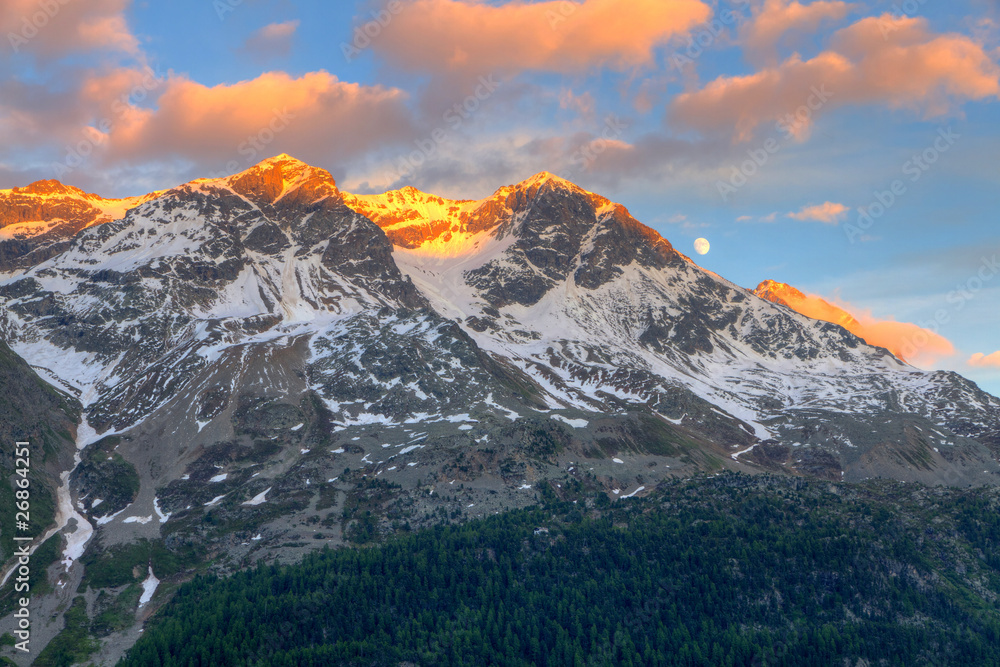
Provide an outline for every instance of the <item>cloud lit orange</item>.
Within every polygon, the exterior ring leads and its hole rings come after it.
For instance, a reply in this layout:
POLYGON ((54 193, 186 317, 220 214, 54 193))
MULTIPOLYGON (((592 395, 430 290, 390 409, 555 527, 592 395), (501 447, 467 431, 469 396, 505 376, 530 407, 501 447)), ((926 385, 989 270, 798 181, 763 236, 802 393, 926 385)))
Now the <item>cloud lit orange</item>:
POLYGON ((272 56, 285 56, 290 52, 294 36, 300 23, 299 19, 277 23, 273 23, 265 26, 252 34, 243 45, 243 51, 256 58, 264 58, 272 56))
POLYGON ((242 162, 263 157, 278 146, 270 144, 280 139, 280 147, 310 159, 321 150, 323 156, 349 157, 404 135, 412 125, 405 107, 406 94, 397 89, 344 82, 323 71, 295 77, 283 72, 267 72, 255 79, 211 87, 178 76, 167 81, 154 109, 137 110, 115 128, 110 137, 111 157, 122 159, 180 156, 220 166, 231 160, 242 162), (254 143, 264 149, 255 150, 254 143))
POLYGON ((766 0, 751 20, 746 23, 740 31, 741 39, 751 55, 762 56, 773 59, 776 52, 775 48, 779 40, 789 32, 814 32, 823 21, 839 20, 845 17, 855 5, 838 0, 817 0, 807 5, 803 5, 797 1, 789 2, 785 0, 766 0))
POLYGON ((16 52, 29 52, 44 56, 54 56, 82 50, 118 51, 134 55, 139 53, 139 43, 128 27, 124 14, 126 7, 130 4, 129 0, 88 0, 84 2, 55 2, 44 5, 37 0, 4 0, 0 17, 0 31, 16 52))
POLYGON ((654 63, 654 48, 708 20, 712 13, 709 5, 699 0, 586 0, 577 3, 560 0, 541 2, 512 2, 499 6, 471 0, 415 0, 388 24, 383 34, 373 41, 373 48, 399 67, 437 72, 462 71, 480 74, 532 70, 574 72, 599 66, 622 69, 654 63))
POLYGON ((789 131, 797 140, 805 139, 816 115, 835 107, 863 104, 881 104, 894 108, 912 109, 927 117, 945 115, 959 102, 1000 97, 1000 68, 985 51, 983 46, 969 37, 955 34, 936 35, 928 31, 926 20, 919 18, 898 18, 888 15, 867 18, 835 33, 830 49, 809 60, 794 55, 782 63, 749 75, 719 77, 701 89, 680 95, 673 102, 670 117, 679 124, 707 132, 732 131, 738 141, 750 140, 760 126, 775 123, 815 100, 817 88, 829 90, 828 99, 801 116, 789 131))
POLYGON ((955 349, 952 343, 941 335, 912 323, 876 318, 868 311, 860 310, 848 305, 836 305, 816 295, 806 294, 786 284, 773 281, 765 281, 754 290, 761 297, 787 306, 808 317, 837 324, 843 327, 871 345, 886 348, 898 358, 918 366, 930 366, 940 359, 955 354, 955 349))
POLYGON ((981 353, 974 353, 968 361, 969 366, 989 368, 1000 368, 1000 351, 998 351, 988 355, 981 353))
POLYGON ((805 207, 797 212, 788 214, 788 217, 800 221, 817 221, 826 224, 835 224, 849 212, 850 208, 842 204, 828 201, 822 204, 805 207))

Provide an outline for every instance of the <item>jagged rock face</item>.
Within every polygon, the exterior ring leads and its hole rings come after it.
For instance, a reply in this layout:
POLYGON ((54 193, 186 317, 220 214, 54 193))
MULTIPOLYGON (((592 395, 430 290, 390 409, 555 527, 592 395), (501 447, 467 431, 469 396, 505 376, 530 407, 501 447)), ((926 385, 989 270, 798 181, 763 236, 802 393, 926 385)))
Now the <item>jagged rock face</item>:
MULTIPOLYGON (((82 230, 56 257, 0 282, 3 336, 54 383, 83 397, 91 425, 101 431, 131 432, 151 424, 185 423, 186 435, 201 447, 234 435, 224 425, 247 399, 262 394, 292 403, 316 402, 330 432, 411 433, 421 424, 433 424, 440 442, 468 442, 463 428, 476 423, 479 447, 501 435, 496 425, 572 413, 577 453, 620 446, 580 444, 603 438, 587 424, 644 414, 668 435, 733 467, 747 466, 847 479, 879 474, 904 476, 917 452, 932 451, 919 479, 932 480, 949 470, 958 482, 991 480, 1000 424, 1000 403, 957 375, 920 373, 834 324, 808 319, 781 305, 777 288, 753 294, 699 268, 621 206, 546 173, 475 202, 445 200, 410 189, 369 197, 341 193, 329 173, 281 155, 230 179, 197 181, 161 194, 132 209, 124 218, 82 230)), ((632 428, 616 422, 614 440, 632 428)))
POLYGON ((589 237, 589 247, 581 248, 581 261, 574 275, 575 284, 588 289, 595 289, 622 275, 624 268, 634 263, 650 268, 665 269, 669 266, 683 266, 683 259, 672 247, 669 242, 654 231, 634 219, 625 208, 615 204, 613 209, 599 218, 598 224, 589 237))
POLYGON ((260 208, 272 207, 276 210, 292 211, 293 215, 302 207, 314 204, 326 198, 341 198, 333 178, 328 171, 311 167, 286 156, 280 157, 228 179, 227 184, 232 190, 260 208))
POLYGON ((609 206, 607 202, 579 189, 562 187, 551 179, 514 190, 505 201, 507 214, 497 226, 497 238, 512 237, 513 242, 502 255, 467 273, 467 280, 494 309, 514 304, 529 306, 537 304, 550 289, 572 276, 576 285, 589 289, 597 288, 622 274, 622 268, 637 261, 651 267, 662 268, 673 262, 683 261, 666 240, 633 219, 622 206, 609 206))
POLYGON ((483 231, 469 225, 469 201, 449 200, 422 192, 410 186, 399 190, 387 192, 381 195, 345 195, 345 203, 353 209, 376 223, 383 230, 394 245, 407 248, 416 248, 429 241, 448 235, 464 231, 483 231))
POLYGON ((861 324, 852 316, 842 309, 818 297, 808 297, 799 290, 789 285, 771 280, 765 280, 754 289, 754 294, 769 301, 782 305, 810 317, 814 317, 837 324, 851 331, 857 331, 861 330, 861 324), (809 303, 809 308, 803 305, 809 303))
POLYGON ((52 363, 38 363, 82 393, 97 392, 91 408, 92 424, 119 430, 137 422, 180 390, 186 379, 210 363, 202 354, 219 339, 236 342, 244 337, 263 336, 278 323, 347 316, 369 308, 418 309, 428 305, 391 260, 392 245, 374 224, 345 206, 327 173, 277 162, 226 181, 198 182, 177 188, 130 211, 124 219, 92 227, 80 233, 60 256, 0 285, 6 307, 2 324, 4 335, 43 356, 67 352, 64 361, 80 371, 66 375, 52 363), (286 202, 277 186, 290 186, 286 202))
POLYGON ((789 285, 771 280, 765 280, 758 285, 754 290, 754 294, 764 299, 787 307, 791 307, 789 300, 801 300, 806 298, 804 293, 797 289, 789 285))
POLYGON ((525 374, 485 354, 456 323, 428 313, 397 312, 355 317, 314 337, 310 343, 312 352, 308 375, 312 389, 324 400, 334 419, 341 424, 362 424, 370 420, 400 424, 422 417, 427 421, 446 419, 451 415, 467 414, 476 409, 505 413, 522 405, 544 408, 540 390, 525 374))
MULTIPOLYGON (((526 211, 548 181, 562 181, 543 172, 520 184, 502 187, 489 197, 479 201, 446 199, 422 192, 410 186, 378 195, 344 195, 346 204, 379 225, 395 245, 402 248, 415 249, 440 241, 446 247, 462 237, 474 237, 483 233, 502 234, 510 231, 514 213, 526 211)), ((607 199, 574 187, 593 209, 610 204, 607 199)))
MULTIPOLYGON (((888 424, 905 417, 943 428, 935 437, 935 471, 952 465, 943 453, 961 443, 989 473, 974 472, 983 481, 993 481, 997 453, 990 437, 997 427, 1000 403, 962 378, 922 374, 836 324, 806 318, 789 309, 782 297, 795 291, 765 284, 756 295, 700 269, 656 234, 630 217, 625 209, 544 173, 487 201, 504 202, 488 235, 472 252, 450 253, 439 244, 397 249, 396 260, 430 298, 438 312, 458 314, 481 348, 500 350, 563 403, 587 411, 619 411, 636 404, 662 406, 662 414, 687 425, 704 421, 704 410, 693 415, 670 410, 677 387, 693 393, 727 415, 733 430, 711 429, 736 460, 753 461, 755 445, 747 449, 738 434, 750 432, 774 451, 783 442, 798 454, 783 463, 783 468, 831 477, 858 478, 872 474, 903 475, 909 463, 905 457, 861 457, 856 452, 876 450, 888 442, 916 443, 888 424), (944 397, 951 392, 963 396, 968 408, 961 417, 941 406, 959 404, 944 397), (802 431, 809 419, 818 419, 825 427, 802 431), (865 428, 843 416, 850 414, 864 421, 865 428), (793 447, 811 448, 804 455, 793 447)), ((949 473, 951 480, 966 479, 965 473, 949 473)), ((922 479, 933 480, 938 472, 929 472, 922 479)))
POLYGON ((39 181, 26 187, 0 192, 0 229, 5 230, 0 233, 0 273, 26 268, 49 259, 68 247, 68 242, 76 233, 98 221, 104 215, 103 210, 94 204, 94 196, 55 181, 39 181))
POLYGON ((19 223, 49 221, 58 219, 86 226, 96 220, 104 211, 93 204, 97 197, 70 186, 66 186, 55 180, 47 180, 33 183, 27 187, 0 192, 0 228, 19 223))
POLYGON ((63 252, 77 233, 86 228, 122 217, 126 210, 155 197, 158 193, 127 199, 105 199, 53 180, 37 181, 23 188, 0 191, 0 274, 27 269, 63 252))

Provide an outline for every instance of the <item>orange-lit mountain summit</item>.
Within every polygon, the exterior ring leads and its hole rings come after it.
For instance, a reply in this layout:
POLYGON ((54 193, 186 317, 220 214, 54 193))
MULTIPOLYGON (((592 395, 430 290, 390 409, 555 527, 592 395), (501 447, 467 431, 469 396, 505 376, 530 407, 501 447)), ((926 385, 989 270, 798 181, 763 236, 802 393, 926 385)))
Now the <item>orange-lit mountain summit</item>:
MULTIPOLYGON (((670 475, 720 460, 737 469, 766 469, 847 479, 890 473, 934 480, 945 472, 972 480, 989 474, 998 401, 955 373, 919 371, 892 354, 865 328, 861 338, 850 330, 866 322, 824 302, 812 318, 795 311, 814 303, 799 291, 770 282, 751 292, 699 267, 620 205, 545 172, 477 201, 450 200, 407 188, 375 196, 342 193, 329 173, 282 154, 231 177, 198 180, 138 199, 122 216, 93 217, 102 200, 51 184, 16 192, 21 211, 57 192, 66 227, 19 218, 24 228, 48 230, 0 242, 0 293, 7 305, 0 324, 12 348, 53 384, 81 398, 94 433, 140 433, 181 462, 191 444, 231 439, 245 400, 315 406, 345 451, 337 465, 384 475, 400 466, 347 445, 377 432, 391 448, 412 446, 414 428, 433 429, 445 443, 507 441, 506 426, 527 423, 561 429, 562 446, 587 457, 607 430, 649 456, 645 443, 683 439, 692 454, 671 464, 670 475), (917 473, 879 452, 885 447, 917 447, 917 433, 936 433, 932 466, 917 473), (963 459, 944 456, 960 443, 963 459)), ((172 484, 184 466, 157 471, 157 485, 172 484)))

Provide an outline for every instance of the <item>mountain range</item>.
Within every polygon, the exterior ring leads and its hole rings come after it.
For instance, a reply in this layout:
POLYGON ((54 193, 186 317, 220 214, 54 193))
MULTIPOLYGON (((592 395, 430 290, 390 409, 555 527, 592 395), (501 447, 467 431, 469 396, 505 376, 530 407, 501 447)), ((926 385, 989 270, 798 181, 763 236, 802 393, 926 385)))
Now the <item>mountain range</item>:
MULTIPOLYGON (((231 177, 199 180, 141 197, 109 201, 51 180, 0 193, 0 335, 24 378, 34 373, 79 422, 49 474, 55 522, 69 537, 59 550, 66 564, 56 596, 68 601, 87 579, 139 541, 233 570, 262 558, 292 559, 322 544, 370 539, 371 535, 449 519, 486 515, 535 502, 539 494, 585 478, 614 497, 640 495, 664 479, 734 469, 850 482, 876 477, 954 486, 997 484, 1000 478, 1000 400, 953 372, 925 372, 850 332, 850 320, 815 320, 796 311, 794 288, 769 281, 747 290, 699 266, 618 204, 545 172, 477 201, 451 200, 407 188, 373 196, 342 193, 329 173, 282 154, 231 177)), ((134 639, 135 627, 117 628, 108 655, 134 639)))

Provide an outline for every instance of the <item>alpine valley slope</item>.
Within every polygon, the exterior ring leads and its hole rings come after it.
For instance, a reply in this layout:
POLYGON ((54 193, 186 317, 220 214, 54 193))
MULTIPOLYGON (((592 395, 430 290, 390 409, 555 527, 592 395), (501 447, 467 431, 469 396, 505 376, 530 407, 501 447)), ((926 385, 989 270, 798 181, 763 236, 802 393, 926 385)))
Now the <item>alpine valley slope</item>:
POLYGON ((122 216, 105 200, 49 182, 19 190, 16 216, 9 191, 0 201, 0 337, 42 377, 84 407, 77 438, 81 462, 69 477, 74 513, 95 527, 84 561, 95 573, 144 538, 151 547, 137 557, 132 578, 104 582, 116 594, 145 577, 147 560, 161 580, 184 577, 184 557, 234 568, 269 554, 289 559, 328 541, 365 541, 378 532, 435 520, 487 514, 534 502, 540 487, 555 492, 571 481, 622 496, 640 493, 665 477, 719 469, 766 470, 851 481, 876 476, 959 486, 1000 482, 1000 401, 954 373, 919 371, 834 324, 810 319, 700 268, 617 204, 545 172, 479 201, 451 201, 408 188, 379 195, 349 195, 338 190, 330 174, 282 154, 227 179, 204 179, 130 201, 122 216), (59 213, 24 199, 59 193, 59 213), (21 219, 17 235, 4 231, 21 219))

